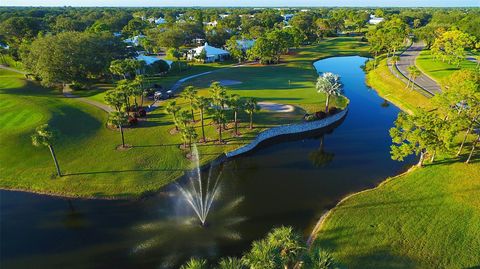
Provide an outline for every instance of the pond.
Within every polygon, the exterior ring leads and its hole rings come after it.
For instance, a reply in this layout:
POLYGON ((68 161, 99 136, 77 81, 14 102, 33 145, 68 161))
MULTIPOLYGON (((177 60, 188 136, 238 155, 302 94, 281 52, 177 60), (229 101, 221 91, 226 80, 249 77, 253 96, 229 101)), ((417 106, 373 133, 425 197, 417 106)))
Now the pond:
MULTIPOLYGON (((225 255, 238 256, 248 249, 252 241, 263 237, 273 226, 290 225, 307 235, 324 212, 333 206, 344 196, 374 186, 387 177, 399 173, 412 163, 412 158, 402 163, 390 160, 390 138, 388 132, 400 110, 380 98, 375 91, 365 85, 365 75, 360 67, 367 59, 354 56, 329 58, 315 62, 315 66, 319 72, 332 72, 340 75, 345 91, 345 95, 350 99, 349 112, 344 121, 336 128, 320 132, 307 138, 271 143, 247 155, 232 159, 211 169, 213 179, 219 178, 220 183, 218 197, 214 202, 205 227, 201 227, 173 184, 153 197, 136 201, 76 200, 10 191, 0 191, 1 236, 0 243, 0 268, 175 268, 189 257, 196 256, 213 260, 225 255)), ((203 176, 208 177, 209 171, 203 171, 203 176)))

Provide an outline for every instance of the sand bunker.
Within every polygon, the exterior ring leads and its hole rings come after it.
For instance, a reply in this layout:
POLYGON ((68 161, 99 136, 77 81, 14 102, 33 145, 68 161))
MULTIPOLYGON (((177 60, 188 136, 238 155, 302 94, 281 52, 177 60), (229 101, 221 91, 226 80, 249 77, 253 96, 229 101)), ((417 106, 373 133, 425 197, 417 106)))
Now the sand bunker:
POLYGON ((259 102, 258 105, 262 108, 260 109, 276 112, 287 113, 292 112, 295 110, 294 106, 290 105, 281 104, 269 102, 259 102))
POLYGON ((220 80, 219 83, 223 86, 228 86, 242 84, 242 82, 241 81, 231 80, 220 80))

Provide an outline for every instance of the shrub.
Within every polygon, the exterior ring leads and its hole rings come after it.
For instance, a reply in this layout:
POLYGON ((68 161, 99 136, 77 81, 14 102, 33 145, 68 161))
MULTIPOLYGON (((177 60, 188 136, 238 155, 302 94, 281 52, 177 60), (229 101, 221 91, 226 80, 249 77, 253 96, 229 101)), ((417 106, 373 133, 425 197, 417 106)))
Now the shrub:
POLYGON ((326 113, 322 111, 317 111, 319 112, 315 112, 315 115, 317 119, 324 119, 327 115, 326 113))
POLYGON ((139 117, 146 117, 147 113, 145 109, 144 108, 140 108, 138 112, 139 117))
POLYGON ((129 116, 128 121, 129 125, 132 126, 137 124, 138 123, 138 119, 135 117, 129 116))
POLYGON ((328 111, 329 115, 333 115, 339 112, 339 109, 335 107, 331 107, 330 109, 329 107, 329 113, 328 111))
POLYGON ((315 115, 314 114, 311 114, 307 115, 304 117, 305 121, 313 121, 317 119, 315 115))

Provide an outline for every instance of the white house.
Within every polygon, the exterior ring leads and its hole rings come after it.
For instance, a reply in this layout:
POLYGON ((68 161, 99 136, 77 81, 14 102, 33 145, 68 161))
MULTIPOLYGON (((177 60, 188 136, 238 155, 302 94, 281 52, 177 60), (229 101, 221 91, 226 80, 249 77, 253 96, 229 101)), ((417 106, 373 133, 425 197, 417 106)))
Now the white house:
POLYGON ((136 46, 139 46, 140 44, 140 40, 146 36, 143 35, 139 35, 123 40, 123 42, 136 46))
POLYGON ((255 40, 241 39, 243 40, 238 40, 236 41, 239 47, 240 48, 244 51, 245 51, 251 48, 255 44, 255 40))
POLYGON ((218 23, 216 20, 211 22, 206 22, 205 24, 210 27, 215 27, 219 24, 218 23))
POLYGON ((173 61, 164 59, 158 56, 148 56, 141 53, 135 58, 139 61, 143 61, 147 64, 145 65, 150 65, 160 60, 162 60, 166 62, 170 67, 171 68, 172 63, 173 65, 173 61))
POLYGON ((384 21, 384 18, 378 17, 377 17, 374 15, 370 15, 369 25, 370 24, 375 25, 380 23, 380 22, 384 21))
POLYGON ((202 53, 204 49, 206 54, 205 62, 209 62, 222 61, 229 57, 230 53, 228 51, 208 45, 208 43, 205 43, 204 46, 200 46, 189 51, 187 57, 188 60, 193 60, 202 53))
POLYGON ((219 14, 219 18, 220 17, 223 19, 229 16, 231 14, 219 14))

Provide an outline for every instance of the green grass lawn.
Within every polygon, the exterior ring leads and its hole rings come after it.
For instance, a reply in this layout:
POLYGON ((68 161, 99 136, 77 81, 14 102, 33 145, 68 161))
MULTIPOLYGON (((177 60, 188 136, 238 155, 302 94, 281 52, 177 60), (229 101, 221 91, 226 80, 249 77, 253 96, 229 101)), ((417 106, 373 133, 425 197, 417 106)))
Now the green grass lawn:
POLYGON ((416 91, 405 88, 406 84, 393 75, 386 64, 386 60, 382 60, 379 64, 377 68, 369 72, 366 77, 367 85, 375 89, 379 94, 381 96, 391 102, 404 111, 412 113, 418 108, 421 108, 429 110, 434 109, 429 99, 416 91))
MULTIPOLYGON (((345 268, 477 268, 480 264, 480 190, 480 160, 477 152, 476 160, 470 164, 463 163, 464 155, 460 160, 445 158, 420 169, 414 169, 410 172, 387 180, 376 188, 355 194, 343 200, 327 215, 317 233, 316 243, 331 250, 335 259, 345 268)), ((431 108, 430 100, 422 95, 404 89, 404 84, 390 73, 384 62, 375 70, 368 73, 367 82, 383 96, 405 110, 414 111, 416 107, 431 108)), ((463 154, 471 149, 468 145, 463 154)))
MULTIPOLYGON (((24 80, 22 75, 0 69, 0 125, 0 145, 2 149, 0 153, 0 188, 25 190, 69 196, 96 197, 131 197, 157 190, 182 175, 186 169, 190 169, 190 162, 185 158, 186 152, 179 149, 181 140, 179 135, 171 135, 170 131, 174 128, 171 117, 163 112, 163 104, 136 127, 125 131, 126 143, 134 146, 130 150, 124 151, 115 150, 120 141, 120 132, 104 127, 108 116, 104 111, 75 99, 64 98, 59 91, 44 88, 35 83, 24 80), (55 170, 48 149, 32 147, 30 137, 35 127, 47 122, 60 131, 60 138, 54 146, 63 172, 66 176, 59 178, 54 177, 55 170)), ((308 106, 319 102, 319 108, 323 105, 324 97, 316 93, 313 86, 316 75, 311 65, 314 59, 330 56, 362 53, 366 51, 366 46, 357 39, 347 38, 341 38, 325 41, 320 45, 296 50, 297 54, 285 57, 284 63, 276 67, 264 66, 252 66, 249 74, 260 73, 265 75, 242 78, 244 89, 234 89, 243 95, 289 103, 288 90, 302 98, 291 102, 301 105, 303 101, 308 106), (291 79, 295 84, 286 90, 285 82, 272 80, 263 82, 270 76, 287 76, 292 72, 291 79), (276 68, 278 72, 262 73, 263 68, 268 69, 276 68)), ((261 111, 255 115, 255 129, 248 130, 246 115, 241 113, 241 138, 232 137, 232 127, 224 133, 225 145, 217 145, 212 142, 205 144, 198 144, 202 163, 207 163, 227 151, 232 150, 249 142, 263 129, 300 120, 303 110, 299 108, 291 113, 278 113, 261 111)), ((212 125, 206 126, 207 137, 212 141, 217 138, 217 131, 212 125)), ((88 95, 95 100, 103 99, 96 94, 88 95)), ((169 79, 173 82, 187 73, 169 79)), ((178 100, 182 106, 186 108, 186 101, 178 100)), ((206 65, 204 69, 220 67, 206 65)), ((197 123, 196 128, 200 134, 200 124, 197 123)), ((238 69, 227 69, 234 74, 238 69)), ((205 121, 210 125, 210 118, 205 121)), ((217 77, 224 79, 224 75, 217 77)))
POLYGON ((348 198, 335 207, 325 220, 317 239, 318 244, 333 250, 335 259, 347 268, 477 268, 480 263, 480 196, 480 164, 477 160, 475 164, 453 163, 447 163, 431 165, 389 180, 374 189, 362 192, 348 198))
POLYGON ((452 65, 448 64, 447 62, 443 62, 439 60, 435 60, 428 49, 420 53, 416 60, 416 66, 424 73, 433 79, 440 83, 442 79, 446 78, 454 72, 463 69, 470 69, 474 70, 476 68, 477 64, 471 61, 465 60, 461 61, 460 66, 452 65))

